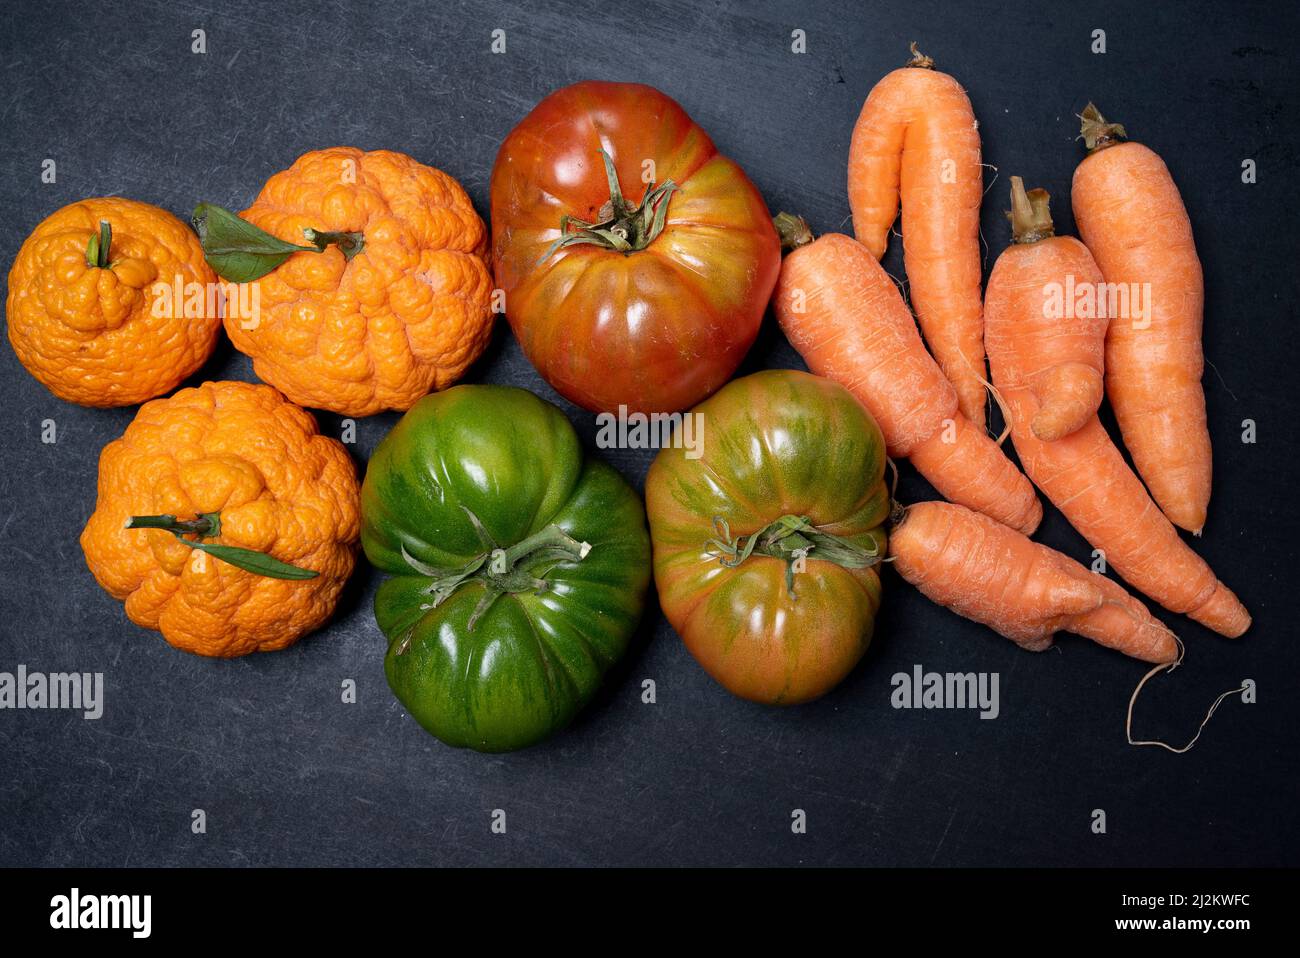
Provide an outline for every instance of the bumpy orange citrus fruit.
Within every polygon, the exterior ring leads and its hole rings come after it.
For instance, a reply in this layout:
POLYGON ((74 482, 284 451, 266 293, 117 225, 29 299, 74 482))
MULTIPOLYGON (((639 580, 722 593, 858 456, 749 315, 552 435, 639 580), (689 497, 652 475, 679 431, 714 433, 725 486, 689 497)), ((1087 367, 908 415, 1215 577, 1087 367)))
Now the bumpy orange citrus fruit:
POLYGON ((220 293, 196 235, 175 216, 152 205, 123 198, 91 198, 68 205, 41 222, 23 244, 10 271, 7 310, 9 339, 21 363, 56 396, 72 402, 99 407, 130 405, 169 392, 201 367, 213 350, 220 327, 220 293), (110 235, 106 250, 97 246, 102 223, 107 223, 110 235), (100 266, 90 259, 98 249, 100 266))
POLYGON ((122 437, 106 446, 100 458, 97 505, 80 538, 91 571, 104 589, 125 603, 126 614, 138 625, 159 631, 172 646, 203 655, 225 657, 284 648, 323 623, 332 614, 341 589, 354 567, 359 537, 359 486, 351 459, 338 441, 318 434, 315 419, 268 386, 237 382, 211 382, 144 405, 122 437), (303 581, 275 578, 251 572, 195 548, 163 528, 126 528, 133 517, 175 517, 180 523, 210 517, 209 535, 191 534, 188 541, 248 550, 317 576, 303 581))
POLYGON ((410 408, 423 394, 452 385, 485 348, 491 332, 491 275, 486 261, 487 231, 462 187, 451 177, 400 153, 339 147, 304 154, 292 167, 271 177, 252 206, 240 216, 279 239, 302 245, 306 229, 327 233, 362 234, 362 249, 349 260, 336 245, 319 252, 296 253, 257 283, 257 297, 243 296, 254 314, 226 320, 227 332, 237 348, 253 358, 255 373, 297 403, 356 416, 410 408))

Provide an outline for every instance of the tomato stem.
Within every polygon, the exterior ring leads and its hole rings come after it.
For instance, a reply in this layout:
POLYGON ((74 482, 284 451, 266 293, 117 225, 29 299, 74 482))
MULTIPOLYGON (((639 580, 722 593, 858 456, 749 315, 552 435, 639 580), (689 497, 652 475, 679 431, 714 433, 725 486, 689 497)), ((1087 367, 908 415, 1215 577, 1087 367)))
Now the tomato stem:
POLYGON ((705 541, 723 566, 737 567, 756 554, 778 559, 786 563, 786 584, 792 598, 796 598, 793 576, 797 566, 810 557, 852 569, 869 567, 882 561, 877 548, 862 546, 850 540, 827 532, 813 525, 809 517, 786 514, 754 533, 732 538, 728 523, 720 516, 714 518, 716 536, 705 541))
POLYGON ((665 226, 670 197, 680 188, 670 179, 657 186, 651 181, 640 204, 634 206, 626 200, 611 156, 603 148, 600 152, 608 181, 610 198, 599 210, 597 222, 587 222, 567 214, 561 216, 560 237, 544 252, 537 265, 547 261, 557 252, 568 247, 585 244, 625 253, 643 250, 661 234, 665 226))
MULTIPOLYGON (((502 594, 527 592, 541 593, 551 588, 546 577, 554 563, 579 562, 588 555, 592 547, 589 543, 577 541, 554 523, 506 548, 498 546, 477 516, 467 507, 462 506, 484 550, 458 568, 443 569, 423 562, 410 555, 403 544, 401 551, 406 562, 414 571, 433 580, 423 591, 434 598, 421 609, 437 608, 462 586, 476 581, 484 584, 484 592, 468 620, 468 629, 472 631, 480 618, 502 594)), ((411 636, 409 631, 398 644, 394 654, 400 655, 409 650, 411 636)))

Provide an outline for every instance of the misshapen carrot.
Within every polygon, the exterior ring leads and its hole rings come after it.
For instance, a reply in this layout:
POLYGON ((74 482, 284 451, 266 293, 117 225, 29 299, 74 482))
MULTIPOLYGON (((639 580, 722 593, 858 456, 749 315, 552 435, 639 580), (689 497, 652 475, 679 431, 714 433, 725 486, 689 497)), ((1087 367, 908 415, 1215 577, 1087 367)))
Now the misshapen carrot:
POLYGON ((868 409, 882 429, 890 456, 907 457, 944 497, 975 509, 1028 534, 1036 528, 1043 512, 1032 486, 988 436, 959 412, 956 392, 925 349, 912 318, 891 279, 864 245, 843 234, 827 234, 815 240, 801 219, 782 213, 776 223, 787 246, 795 247, 784 260, 774 297, 774 310, 787 337, 813 372, 842 383, 868 409))
POLYGON ((921 502, 908 507, 889 535, 889 550, 896 571, 931 600, 988 627, 1029 650, 1040 651, 1051 645, 1055 631, 1072 632, 1152 664, 1173 662, 1179 654, 1175 635, 1112 579, 1090 572, 1073 560, 979 513, 945 502, 921 502))
POLYGON ((1072 192, 1074 214, 1081 237, 1092 252, 1107 282, 1138 291, 1149 287, 1146 315, 1112 319, 1106 345, 1106 390, 1127 447, 1153 498, 1174 524, 1198 534, 1204 525, 1211 489, 1212 458, 1202 380, 1204 362, 1202 348, 1203 278, 1189 219, 1180 195, 1162 158, 1140 143, 1124 142, 1124 127, 1106 122, 1091 103, 1081 116, 1083 137, 1090 154, 1075 170, 1072 192))
POLYGON ((933 60, 918 53, 913 43, 911 63, 883 77, 870 92, 855 126, 849 152, 848 191, 856 236, 878 260, 885 254, 889 232, 898 216, 901 198, 904 257, 912 303, 925 338, 945 375, 955 386, 963 414, 980 428, 984 428, 986 396, 982 382, 985 372, 981 303, 980 208, 983 193, 980 139, 969 99, 957 80, 933 68, 933 60))
POLYGON ((1012 296, 1002 285, 1011 272, 1000 269, 1001 258, 990 278, 986 300, 987 343, 993 382, 1007 408, 1013 442, 1026 473, 1089 543, 1104 553, 1107 562, 1132 586, 1170 610, 1182 613, 1228 637, 1240 636, 1250 625, 1250 616, 1234 594, 1218 580, 1205 562, 1185 544, 1125 461, 1094 414, 1074 433, 1049 442, 1041 440, 1030 427, 1042 406, 1019 372, 1031 364, 1027 358, 1050 350, 1049 332, 1035 322, 1026 322, 1009 307, 1012 296))
POLYGON ((1098 303, 1103 277, 1087 248, 1075 238, 1054 235, 1047 193, 1038 189, 1027 193, 1019 176, 1011 177, 1013 242, 996 261, 990 285, 997 298, 985 298, 986 340, 997 334, 1016 336, 1020 348, 1001 350, 1005 359, 1003 376, 1008 385, 1030 389, 1038 401, 1038 409, 1029 426, 1038 439, 1053 441, 1080 429, 1096 412, 1103 396, 1104 342, 1108 323, 1104 293, 1098 303), (999 313, 996 323, 987 317, 994 312, 999 313))

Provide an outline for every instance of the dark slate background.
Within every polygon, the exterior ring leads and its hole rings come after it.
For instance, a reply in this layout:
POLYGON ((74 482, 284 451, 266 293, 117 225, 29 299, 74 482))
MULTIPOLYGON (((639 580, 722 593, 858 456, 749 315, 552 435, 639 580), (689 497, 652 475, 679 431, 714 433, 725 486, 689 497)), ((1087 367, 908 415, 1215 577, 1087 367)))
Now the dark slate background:
MULTIPOLYGON (((1060 232, 1072 232, 1068 182, 1080 155, 1074 115, 1090 97, 1165 157, 1188 203, 1206 273, 1206 386, 1215 454, 1215 494, 1200 551, 1256 615, 1251 633, 1234 643, 1166 614, 1189 647, 1185 667, 1149 686, 1138 716, 1139 734, 1185 741, 1215 695, 1249 677, 1258 683, 1259 704, 1228 700, 1189 755, 1126 746, 1123 710, 1145 667, 1071 636, 1035 656, 935 606, 890 574, 876 642, 852 677, 817 704, 781 711, 732 699, 699 670, 653 605, 634 649, 575 728, 530 752, 494 757, 449 749, 423 732, 390 696, 382 672, 383 641, 369 610, 377 578, 363 565, 331 625, 287 652, 219 662, 185 655, 131 623, 88 573, 76 540, 94 502, 97 455, 135 413, 77 408, 54 399, 0 345, 0 669, 104 671, 107 707, 97 723, 68 712, 0 711, 0 865, 504 864, 1267 865, 1300 861, 1296 808, 1297 648, 1296 394, 1297 20, 1291 4, 1044 4, 802 3, 519 4, 471 2, 239 3, 5 3, 0 19, 0 262, 10 263, 25 234, 55 208, 88 195, 124 194, 186 215, 200 199, 242 209, 268 177, 307 150, 339 144, 402 150, 459 178, 485 214, 489 171, 502 136, 549 90, 585 78, 645 81, 673 95, 751 175, 772 206, 802 212, 817 231, 849 229, 844 169, 852 125, 871 84, 903 61, 912 38, 969 88, 992 168, 984 229, 993 256, 1004 246, 1007 175, 1050 189, 1060 232), (892 710, 890 677, 919 663, 928 670, 1000 672, 1002 716, 983 722, 973 712, 892 710), (356 705, 340 703, 340 682, 352 677, 360 689, 356 705), (507 30, 507 54, 488 52, 493 29, 507 30), (1242 159, 1258 162, 1258 184, 1241 184, 1242 159), (808 53, 790 53, 791 29, 806 30, 808 53), (507 810, 508 833, 490 833, 490 812, 507 810), (58 443, 41 444, 40 421, 56 420, 58 443), (640 703, 642 679, 657 682, 658 704, 640 703), (1090 813, 1107 811, 1108 834, 1091 834, 1090 813), (57 184, 40 183, 43 159, 57 160, 57 184), (190 833, 194 808, 208 813, 207 834, 190 833), (1258 443, 1240 442, 1245 418, 1258 422, 1258 443), (191 53, 193 29, 207 31, 207 54, 191 53), (807 835, 790 830, 794 808, 808 813, 807 835), (1108 35, 1104 56, 1089 51, 1095 28, 1108 35)), ((523 358, 505 325, 468 380, 519 384, 556 399, 523 358)), ((745 368, 801 366, 770 318, 745 368)), ((1091 550, 1050 507, 1039 538, 1086 562, 1091 550)), ((252 378, 250 363, 224 343, 199 379, 252 378)), ((360 467, 396 416, 360 420, 354 454, 360 467)), ((639 488, 651 454, 615 450, 605 455, 639 488)), ((905 465, 900 498, 916 501, 934 493, 905 465)), ((595 443, 592 416, 565 406, 589 446, 595 443)), ((322 429, 337 436, 339 418, 321 414, 322 429)), ((902 275, 897 242, 886 265, 902 275)))

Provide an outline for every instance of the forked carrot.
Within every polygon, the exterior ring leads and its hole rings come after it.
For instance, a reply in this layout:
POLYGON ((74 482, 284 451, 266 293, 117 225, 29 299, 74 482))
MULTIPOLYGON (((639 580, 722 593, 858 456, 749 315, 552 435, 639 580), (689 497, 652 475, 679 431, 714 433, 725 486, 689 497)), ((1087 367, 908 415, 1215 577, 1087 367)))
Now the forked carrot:
POLYGON ((898 574, 933 601, 990 628, 1027 649, 1038 652, 1050 646, 1057 631, 1073 632, 1133 657, 1152 663, 1171 663, 1178 657, 1178 643, 1172 632, 1141 603, 1108 577, 1090 572, 1070 558, 980 514, 948 502, 920 502, 907 507, 889 534, 889 551, 898 574))
POLYGON ((1088 249, 1076 238, 1054 235, 1047 192, 1040 190, 1026 192, 1020 177, 1012 176, 1012 243, 996 261, 985 302, 986 341, 997 335, 1015 336, 1020 348, 1001 350, 1006 359, 1003 377, 1008 386, 1028 388, 1038 401, 1038 409, 1029 426, 1039 439, 1052 442, 1081 428, 1096 412, 1103 396, 1104 346, 1108 321, 1106 296, 1097 297, 1103 286, 1103 277, 1088 249))
POLYGON ((1202 349, 1203 278, 1186 209, 1164 161, 1146 146, 1125 140, 1124 127, 1106 121, 1091 103, 1082 113, 1082 135, 1090 154, 1075 170, 1072 192, 1074 214, 1081 237, 1092 252, 1107 282, 1137 295, 1149 289, 1143 314, 1112 320, 1106 343, 1106 388, 1127 448, 1153 497, 1174 524, 1199 535, 1205 522, 1211 488, 1212 458, 1202 380, 1204 361, 1202 349))
POLYGON ((827 234, 814 240, 804 221, 784 212, 776 218, 778 230, 791 252, 785 257, 774 296, 774 309, 785 334, 813 372, 842 383, 864 405, 880 425, 890 456, 907 457, 946 499, 966 505, 1027 534, 1037 527, 1043 511, 1031 484, 984 431, 961 414, 954 388, 925 349, 910 313, 889 276, 865 246, 845 234, 827 234))
POLYGON ((933 60, 918 53, 912 43, 912 61, 882 78, 870 92, 855 126, 849 151, 848 192, 856 236, 878 261, 885 253, 890 229, 898 217, 901 199, 904 258, 912 303, 924 336, 945 375, 955 385, 961 410, 979 428, 985 427, 985 366, 981 304, 980 209, 983 191, 980 139, 970 101, 957 80, 934 69, 933 60))
POLYGON ((1218 581, 1208 565, 1182 540, 1125 461, 1094 414, 1074 433, 1049 442, 1039 438, 1030 426, 1042 408, 1033 390, 1024 382, 1020 372, 1033 365, 1029 358, 1050 349, 1049 333, 1036 323, 1027 323, 1000 305, 1011 298, 1001 283, 1011 274, 995 266, 988 288, 987 339, 993 382, 1007 408, 1012 439, 1026 473, 1089 543, 1104 553, 1106 560, 1129 584, 1170 610, 1184 614, 1228 637, 1240 636, 1250 625, 1250 615, 1229 588, 1218 581))

